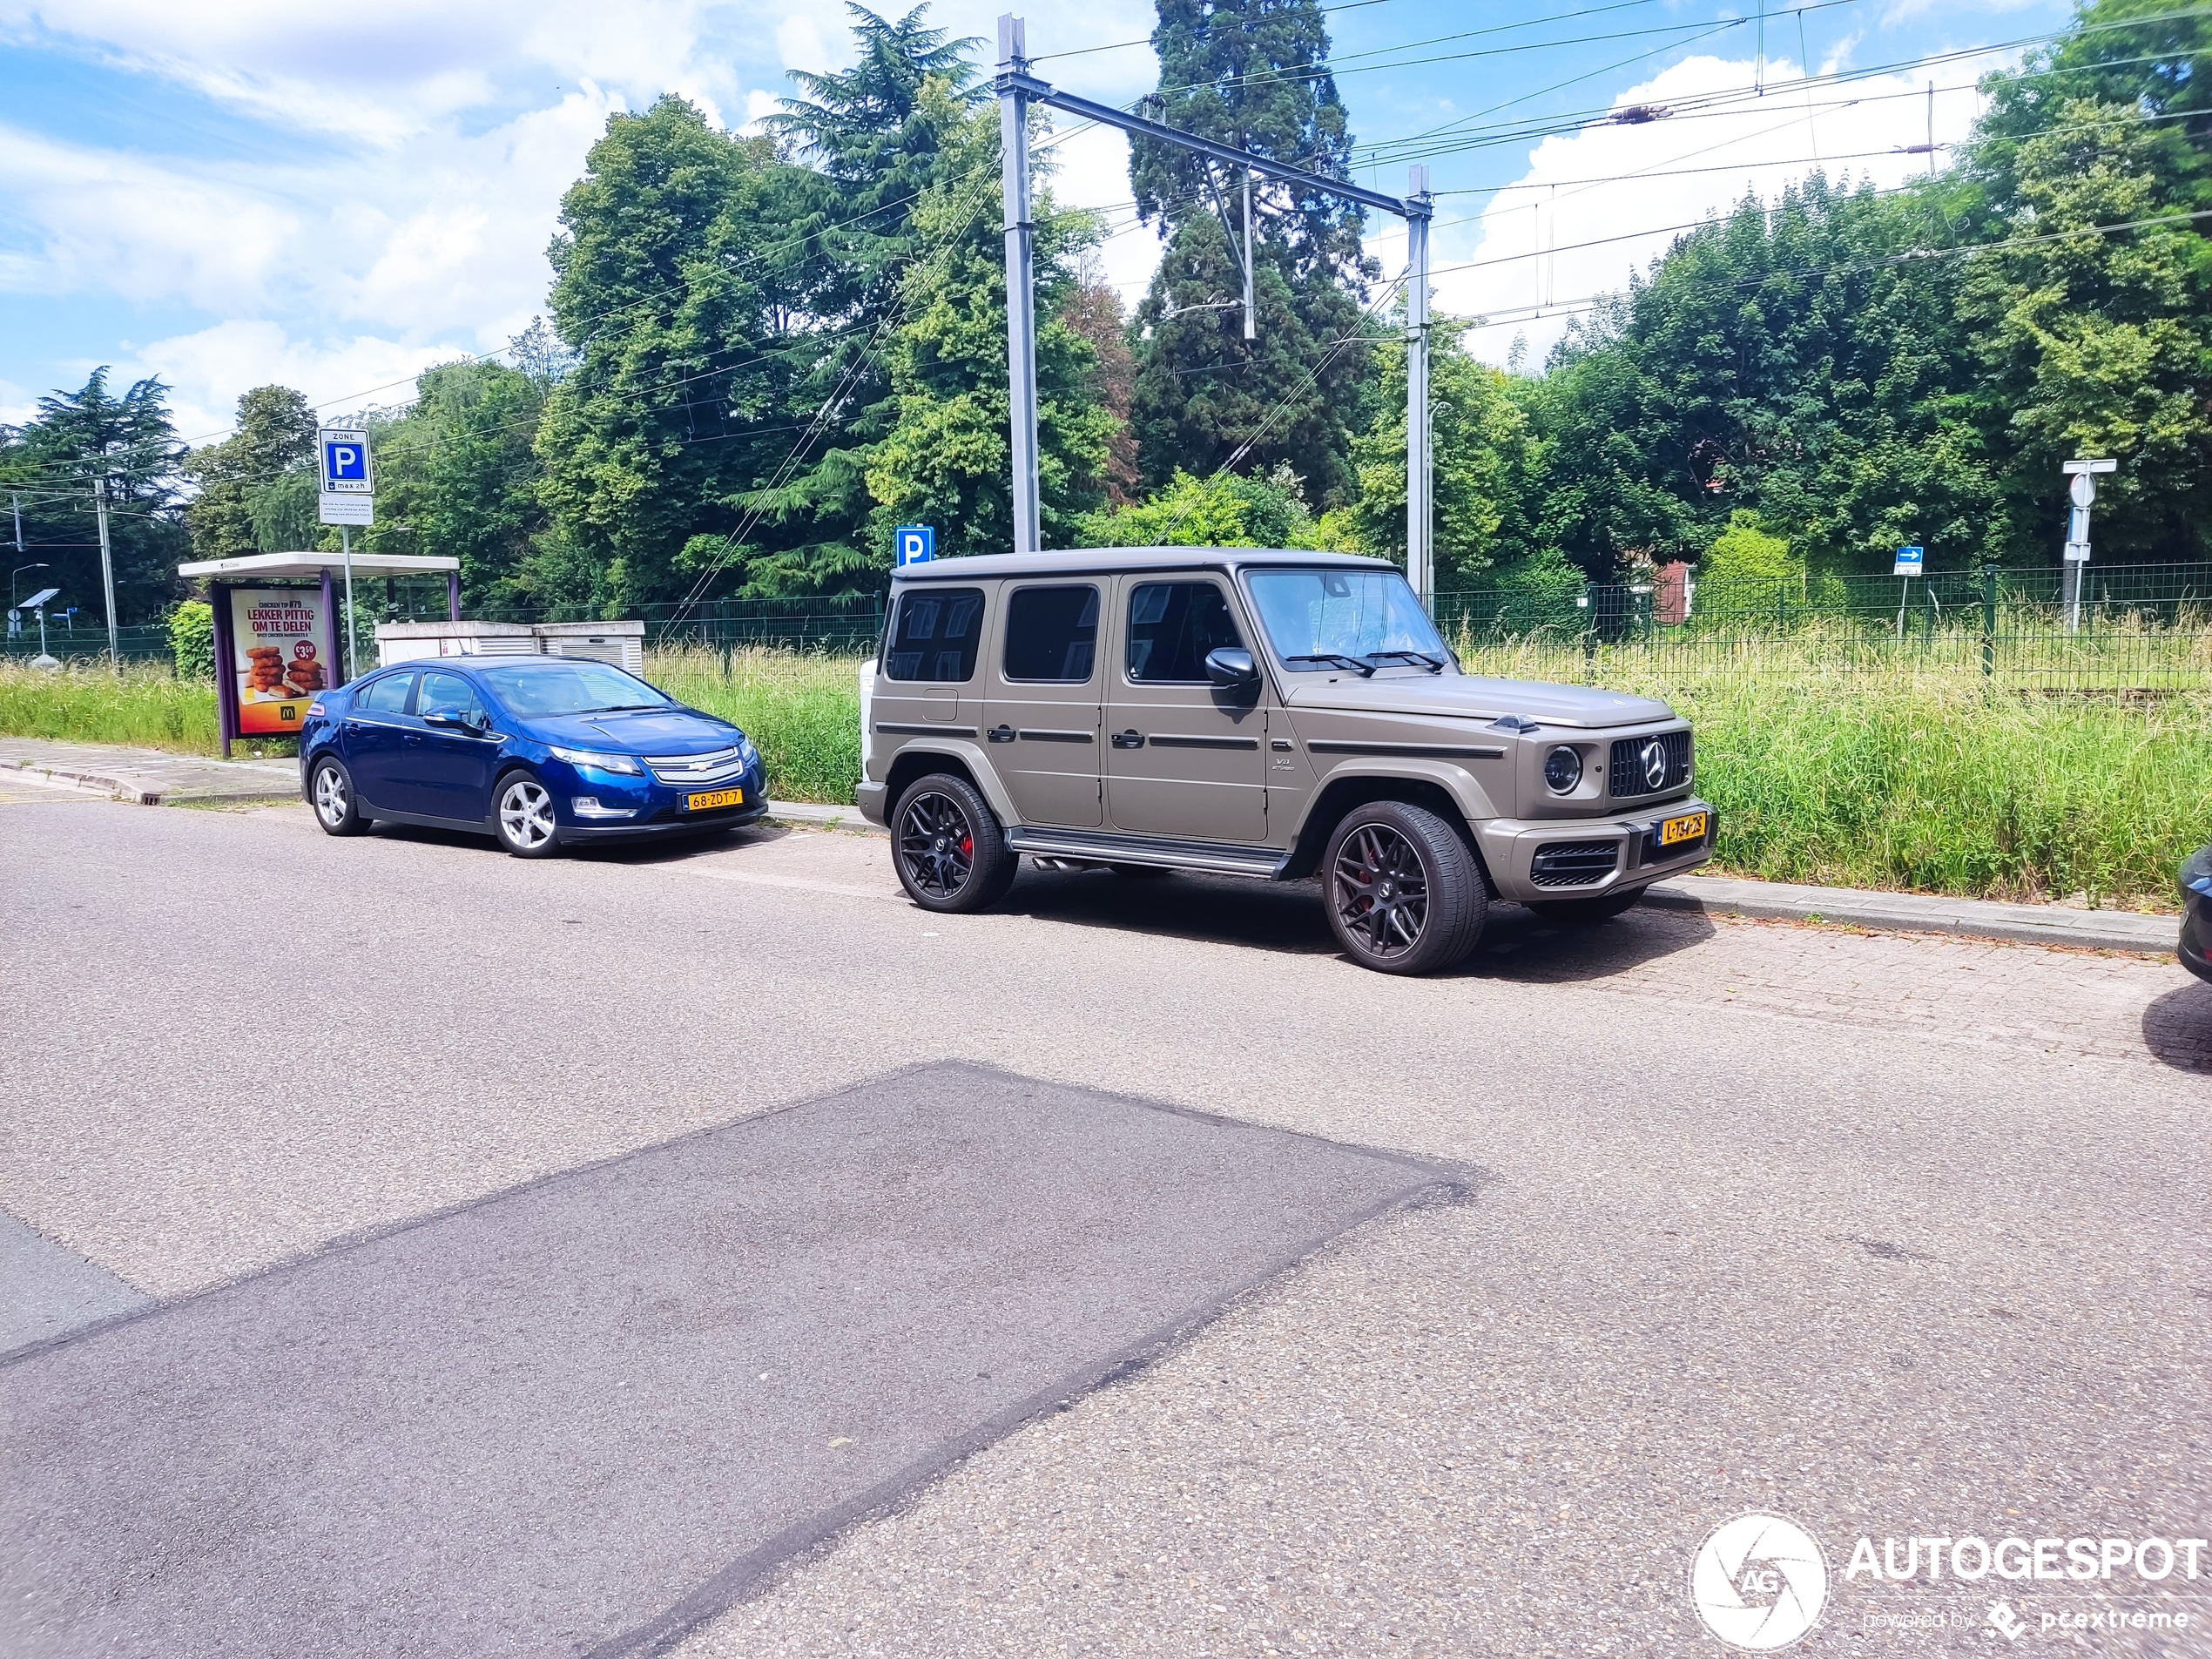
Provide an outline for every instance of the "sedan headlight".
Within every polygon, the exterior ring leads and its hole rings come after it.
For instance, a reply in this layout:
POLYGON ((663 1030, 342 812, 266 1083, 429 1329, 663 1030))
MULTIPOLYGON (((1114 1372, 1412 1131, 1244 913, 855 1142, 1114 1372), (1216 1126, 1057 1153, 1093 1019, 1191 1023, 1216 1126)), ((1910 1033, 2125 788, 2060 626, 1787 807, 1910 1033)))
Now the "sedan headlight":
POLYGON ((744 769, 751 769, 759 759, 759 752, 749 737, 741 735, 736 745, 741 765, 744 769))
POLYGON ((637 759, 628 755, 549 745, 551 755, 579 769, 587 769, 611 774, 641 775, 643 768, 637 759))
POLYGON ((1577 786, 1582 776, 1583 764, 1580 753, 1572 747, 1562 745, 1554 748, 1546 758, 1543 772, 1546 783, 1554 792, 1562 795, 1568 794, 1577 786))

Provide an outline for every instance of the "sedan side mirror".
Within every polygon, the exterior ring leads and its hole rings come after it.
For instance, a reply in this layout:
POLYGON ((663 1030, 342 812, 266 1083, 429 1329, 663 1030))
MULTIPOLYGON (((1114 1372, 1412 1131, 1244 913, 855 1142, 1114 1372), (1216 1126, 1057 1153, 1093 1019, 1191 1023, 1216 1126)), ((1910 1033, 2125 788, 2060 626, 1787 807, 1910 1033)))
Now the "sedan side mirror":
POLYGON ((459 731, 473 736, 482 730, 481 717, 458 707, 448 706, 425 711, 421 717, 426 725, 436 728, 459 731))
POLYGON ((1204 665, 1210 681, 1218 688, 1240 691, 1256 689, 1260 678, 1251 651, 1243 647, 1222 647, 1211 651, 1205 658, 1204 665))

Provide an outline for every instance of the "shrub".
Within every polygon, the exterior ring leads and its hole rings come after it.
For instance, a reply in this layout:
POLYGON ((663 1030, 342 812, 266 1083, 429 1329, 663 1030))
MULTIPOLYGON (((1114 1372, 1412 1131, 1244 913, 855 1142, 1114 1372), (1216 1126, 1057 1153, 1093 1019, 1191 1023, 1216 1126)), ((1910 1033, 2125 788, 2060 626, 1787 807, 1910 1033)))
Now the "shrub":
POLYGON ((179 604, 170 618, 169 631, 177 678, 197 682, 212 679, 215 671, 213 617, 211 606, 205 601, 189 600, 179 604))

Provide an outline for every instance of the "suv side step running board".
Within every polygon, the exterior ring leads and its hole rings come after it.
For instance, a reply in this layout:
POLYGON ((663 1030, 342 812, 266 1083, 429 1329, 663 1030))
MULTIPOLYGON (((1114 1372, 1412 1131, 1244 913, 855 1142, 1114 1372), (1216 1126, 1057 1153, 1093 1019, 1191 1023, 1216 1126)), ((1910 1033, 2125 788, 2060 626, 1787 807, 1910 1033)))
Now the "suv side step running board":
POLYGON ((1011 850, 1039 859, 1178 868, 1263 878, 1277 877, 1290 861, 1290 853, 1271 848, 1245 848, 1211 843, 1163 840, 1089 832, 1020 826, 1008 829, 1005 839, 1011 850))

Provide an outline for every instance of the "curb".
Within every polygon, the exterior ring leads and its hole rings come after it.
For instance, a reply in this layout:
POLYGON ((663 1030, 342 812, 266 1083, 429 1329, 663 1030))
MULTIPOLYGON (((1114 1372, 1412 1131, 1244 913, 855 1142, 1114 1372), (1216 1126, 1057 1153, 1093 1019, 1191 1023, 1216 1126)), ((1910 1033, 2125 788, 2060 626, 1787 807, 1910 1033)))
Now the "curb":
POLYGON ((0 764, 14 780, 45 787, 106 794, 111 798, 144 805, 160 805, 165 798, 160 793, 105 776, 41 766, 33 762, 0 759, 0 764))
POLYGON ((762 822, 888 839, 888 830, 868 822, 856 807, 771 800, 762 822))
POLYGON ((1737 917, 1835 922, 1879 931, 1921 932, 2056 946, 2170 955, 2178 945, 2180 917, 2111 911, 2078 910, 1924 894, 1827 888, 1729 878, 1701 877, 1652 884, 1643 902, 1656 908, 1737 917))

